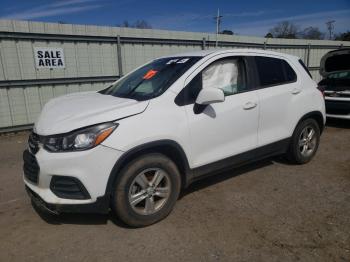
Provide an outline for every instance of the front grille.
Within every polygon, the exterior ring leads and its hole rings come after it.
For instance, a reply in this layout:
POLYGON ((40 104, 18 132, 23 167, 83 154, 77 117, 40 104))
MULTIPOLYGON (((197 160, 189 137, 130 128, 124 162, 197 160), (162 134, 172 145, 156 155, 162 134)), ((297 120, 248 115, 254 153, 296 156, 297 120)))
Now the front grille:
POLYGON ((52 192, 56 195, 61 198, 70 199, 88 199, 91 197, 90 196, 86 189, 80 181, 79 179, 73 177, 63 176, 53 176, 50 183, 50 188, 52 192))
POLYGON ((31 153, 35 154, 39 151, 39 147, 40 137, 36 134, 33 132, 32 132, 29 137, 28 141, 28 145, 31 153))
POLYGON ((333 97, 346 98, 350 98, 350 91, 330 91, 328 90, 324 92, 326 97, 328 96, 329 97, 333 97))
POLYGON ((26 149, 23 153, 23 161, 24 159, 23 169, 25 177, 30 181, 34 183, 38 183, 38 178, 40 169, 35 156, 27 150, 26 149))

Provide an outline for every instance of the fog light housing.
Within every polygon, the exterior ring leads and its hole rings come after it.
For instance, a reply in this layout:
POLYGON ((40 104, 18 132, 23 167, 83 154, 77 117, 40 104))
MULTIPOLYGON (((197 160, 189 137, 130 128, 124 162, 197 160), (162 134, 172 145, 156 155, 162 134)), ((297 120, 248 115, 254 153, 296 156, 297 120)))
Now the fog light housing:
POLYGON ((64 176, 53 176, 50 183, 50 188, 53 193, 60 198, 69 199, 77 199, 81 200, 86 199, 91 199, 90 195, 80 180, 74 177, 64 176))

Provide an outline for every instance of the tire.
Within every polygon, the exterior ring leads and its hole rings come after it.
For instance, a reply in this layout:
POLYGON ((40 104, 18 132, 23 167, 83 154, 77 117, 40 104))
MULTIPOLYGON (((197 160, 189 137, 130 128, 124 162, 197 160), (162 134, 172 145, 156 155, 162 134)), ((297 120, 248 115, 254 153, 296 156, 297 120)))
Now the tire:
POLYGON ((318 123, 313 119, 305 119, 297 125, 292 137, 287 153, 287 158, 291 163, 298 164, 304 164, 310 161, 314 156, 318 148, 320 140, 320 129, 318 123), (314 132, 312 136, 310 135, 311 129, 314 132))
POLYGON ((111 203, 111 208, 118 218, 126 224, 132 227, 142 227, 150 225, 163 219, 171 212, 178 198, 181 187, 181 177, 177 167, 172 160, 161 154, 153 153, 138 157, 130 162, 122 169, 114 186, 114 192, 111 203))

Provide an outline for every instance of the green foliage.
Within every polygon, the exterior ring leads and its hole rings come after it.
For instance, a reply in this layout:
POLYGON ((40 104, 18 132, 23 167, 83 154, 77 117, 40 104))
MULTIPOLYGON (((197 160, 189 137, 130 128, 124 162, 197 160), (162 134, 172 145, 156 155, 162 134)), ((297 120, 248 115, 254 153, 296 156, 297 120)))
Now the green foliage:
POLYGON ((337 35, 336 34, 335 40, 344 41, 350 41, 350 31, 346 31, 348 32, 341 33, 337 35))
POLYGON ((282 38, 293 39, 297 38, 298 32, 298 26, 297 26, 293 23, 289 21, 284 21, 279 23, 271 29, 270 29, 269 33, 275 38, 282 38))
POLYGON ((222 30, 224 31, 220 32, 220 34, 233 35, 234 35, 234 32, 230 30, 222 30))
POLYGON ((128 22, 130 21, 125 20, 121 25, 118 26, 123 27, 132 28, 147 29, 151 29, 152 27, 147 21, 143 20, 137 20, 136 22, 132 23, 128 22))
POLYGON ((321 40, 325 38, 325 33, 321 32, 318 27, 313 27, 311 26, 304 29, 304 30, 299 33, 299 37, 303 39, 308 39, 321 40))

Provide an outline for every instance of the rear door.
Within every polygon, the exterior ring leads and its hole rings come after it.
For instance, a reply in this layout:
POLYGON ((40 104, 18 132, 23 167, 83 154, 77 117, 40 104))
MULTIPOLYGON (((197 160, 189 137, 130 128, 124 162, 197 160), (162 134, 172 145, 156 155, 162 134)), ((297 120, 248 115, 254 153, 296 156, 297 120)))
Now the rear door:
POLYGON ((259 146, 267 145, 281 140, 287 138, 291 135, 291 126, 294 122, 294 115, 297 112, 296 107, 298 106, 296 97, 299 96, 302 91, 300 84, 297 81, 297 76, 295 72, 288 62, 281 58, 275 57, 255 56, 254 59, 256 67, 257 87, 260 104, 260 111, 258 137, 258 142, 259 146))

